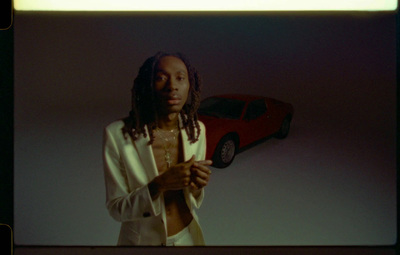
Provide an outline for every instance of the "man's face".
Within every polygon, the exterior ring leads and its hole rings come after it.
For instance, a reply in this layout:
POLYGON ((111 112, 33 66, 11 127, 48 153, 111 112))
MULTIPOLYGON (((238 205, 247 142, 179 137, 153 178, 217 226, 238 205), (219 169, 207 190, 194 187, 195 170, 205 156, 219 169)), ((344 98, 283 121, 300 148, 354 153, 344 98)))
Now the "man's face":
POLYGON ((155 80, 154 84, 157 98, 159 99, 158 105, 159 105, 161 114, 178 113, 180 112, 187 100, 190 86, 187 68, 183 61, 176 57, 172 56, 166 56, 161 59, 156 67, 155 80))

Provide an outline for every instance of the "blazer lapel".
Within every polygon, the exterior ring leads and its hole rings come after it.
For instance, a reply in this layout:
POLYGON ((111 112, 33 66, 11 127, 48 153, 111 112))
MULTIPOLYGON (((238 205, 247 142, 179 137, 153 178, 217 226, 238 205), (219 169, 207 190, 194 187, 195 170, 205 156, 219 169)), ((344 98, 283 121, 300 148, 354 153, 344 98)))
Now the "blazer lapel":
MULTIPOLYGON (((134 142, 134 146, 135 146, 139 156, 141 162, 149 181, 155 178, 158 174, 158 172, 151 145, 147 144, 150 140, 149 136, 145 137, 142 135, 135 141, 134 142)), ((147 128, 146 126, 146 130, 147 132, 147 128)))
POLYGON ((179 114, 178 124, 179 122, 180 133, 182 141, 182 145, 184 160, 185 161, 189 160, 193 155, 192 149, 189 142, 187 132, 186 134, 186 130, 184 127, 182 118, 179 114))
POLYGON ((186 161, 190 159, 193 155, 194 154, 192 150, 191 146, 188 139, 188 136, 185 129, 183 128, 182 127, 180 134, 181 132, 182 143, 182 147, 183 151, 184 161, 186 161))
MULTIPOLYGON (((182 140, 182 145, 184 160, 185 161, 189 160, 194 154, 192 148, 188 139, 188 136, 185 129, 183 128, 181 128, 181 132, 180 132, 182 140)), ((193 197, 190 192, 188 187, 187 186, 184 190, 183 188, 185 200, 188 207, 191 212, 193 209, 192 201, 191 201, 193 197)))

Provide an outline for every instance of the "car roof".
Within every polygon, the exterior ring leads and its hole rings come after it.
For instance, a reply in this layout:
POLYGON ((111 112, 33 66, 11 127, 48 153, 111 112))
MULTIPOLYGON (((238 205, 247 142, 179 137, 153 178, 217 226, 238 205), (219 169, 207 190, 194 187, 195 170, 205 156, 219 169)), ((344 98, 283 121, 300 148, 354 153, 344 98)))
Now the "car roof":
POLYGON ((243 94, 223 94, 219 95, 211 96, 212 97, 216 97, 227 98, 239 100, 247 102, 254 101, 254 100, 266 98, 267 97, 253 95, 243 94))

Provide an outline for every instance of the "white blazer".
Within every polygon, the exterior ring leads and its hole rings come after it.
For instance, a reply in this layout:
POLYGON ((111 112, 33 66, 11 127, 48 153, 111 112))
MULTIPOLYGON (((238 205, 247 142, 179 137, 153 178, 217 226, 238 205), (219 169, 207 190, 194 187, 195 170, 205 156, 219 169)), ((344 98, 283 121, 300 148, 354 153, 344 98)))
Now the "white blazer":
MULTIPOLYGON (((134 142, 129 136, 126 140, 121 129, 124 125, 123 121, 119 120, 108 125, 104 130, 103 151, 104 172, 106 189, 106 206, 110 214, 113 218, 121 223, 121 227, 118 241, 118 245, 165 245, 167 237, 166 218, 163 196, 161 195, 153 202, 148 189, 147 184, 157 176, 158 172, 151 145, 148 144, 150 138, 142 135, 134 142)), ((183 147, 184 161, 189 160, 194 154, 197 160, 204 160, 206 153, 206 146, 205 127, 203 123, 199 122, 201 128, 201 132, 198 141, 192 144, 188 141, 188 137, 185 129, 181 129, 183 147)), ((194 209, 200 207, 204 196, 204 190, 201 192, 199 197, 195 198, 187 187, 184 191, 184 195, 187 205, 193 216, 194 224, 190 224, 190 231, 195 241, 196 245, 204 245, 204 238, 194 209)))

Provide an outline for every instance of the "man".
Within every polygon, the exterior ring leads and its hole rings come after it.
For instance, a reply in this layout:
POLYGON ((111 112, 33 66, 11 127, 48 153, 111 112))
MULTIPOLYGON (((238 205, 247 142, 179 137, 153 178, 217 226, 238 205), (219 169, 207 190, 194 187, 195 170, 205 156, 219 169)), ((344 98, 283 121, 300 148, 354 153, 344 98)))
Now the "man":
POLYGON ((159 53, 146 60, 140 69, 132 90, 132 109, 128 118, 112 123, 105 128, 104 137, 104 168, 106 187, 106 205, 111 216, 116 220, 122 222, 118 245, 204 245, 204 238, 194 209, 199 208, 204 196, 203 188, 207 185, 211 172, 208 166, 213 163, 209 160, 205 160, 206 141, 204 124, 197 120, 197 109, 199 105, 201 83, 197 72, 181 54, 174 55, 163 53, 159 53))

